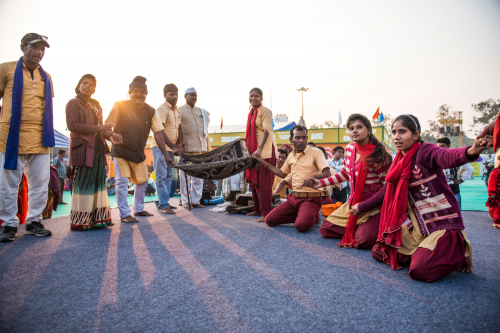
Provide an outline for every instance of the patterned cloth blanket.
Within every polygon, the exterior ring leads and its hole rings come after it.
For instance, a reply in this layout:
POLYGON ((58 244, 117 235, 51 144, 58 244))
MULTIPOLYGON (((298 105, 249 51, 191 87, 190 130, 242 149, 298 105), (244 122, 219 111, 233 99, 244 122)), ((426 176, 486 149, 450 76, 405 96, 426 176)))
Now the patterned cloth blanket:
POLYGON ((246 142, 242 140, 235 140, 221 147, 206 153, 197 155, 192 155, 181 153, 181 158, 178 164, 175 164, 174 167, 184 171, 187 175, 198 178, 207 179, 223 179, 232 176, 257 165, 257 161, 252 159, 252 157, 246 146, 246 142))

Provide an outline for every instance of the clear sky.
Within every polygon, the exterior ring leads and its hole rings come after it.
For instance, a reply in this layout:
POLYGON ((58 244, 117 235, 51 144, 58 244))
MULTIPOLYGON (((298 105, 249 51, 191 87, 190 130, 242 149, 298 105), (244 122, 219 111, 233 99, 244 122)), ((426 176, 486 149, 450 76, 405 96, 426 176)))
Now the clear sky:
POLYGON ((301 113, 301 95, 296 89, 303 86, 310 88, 304 95, 305 119, 308 126, 330 120, 337 121, 339 109, 345 122, 350 113, 359 112, 371 117, 377 108, 394 116, 404 113, 416 114, 424 127, 443 103, 464 111, 465 121, 471 123, 473 114, 471 104, 500 96, 500 1, 496 0, 432 0, 404 1, 374 0, 244 1, 164 1, 130 1, 0 0, 0 62, 15 61, 22 55, 19 46, 22 36, 29 31, 48 36, 50 45, 41 64, 52 76, 55 88, 54 111, 56 128, 66 134, 65 105, 75 95, 74 89, 82 74, 91 73, 97 77, 97 90, 94 98, 101 102, 106 117, 115 100, 126 99, 129 84, 136 75, 146 76, 149 92, 147 103, 157 108, 164 100, 162 90, 165 83, 175 83, 180 89, 179 105, 184 104, 183 91, 193 85, 198 91, 198 105, 211 113, 212 125, 219 124, 222 115, 226 124, 245 124, 248 111, 248 92, 254 85, 264 90, 264 105, 271 107, 270 96, 271 90, 273 114, 286 113, 291 120, 298 121, 301 113))

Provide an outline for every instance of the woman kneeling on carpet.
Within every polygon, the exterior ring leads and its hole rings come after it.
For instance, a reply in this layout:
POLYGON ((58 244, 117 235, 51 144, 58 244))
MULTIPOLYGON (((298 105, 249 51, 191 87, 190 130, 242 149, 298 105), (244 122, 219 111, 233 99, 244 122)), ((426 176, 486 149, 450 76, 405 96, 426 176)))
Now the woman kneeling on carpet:
POLYGON ((372 132, 371 124, 368 118, 360 114, 351 114, 346 122, 352 142, 346 148, 344 167, 340 172, 330 177, 320 180, 312 178, 307 179, 304 183, 308 183, 310 187, 319 188, 349 181, 353 190, 349 199, 345 204, 333 212, 321 226, 320 231, 322 236, 326 238, 343 238, 337 246, 349 248, 366 249, 371 250, 376 243, 380 220, 380 211, 378 205, 358 216, 350 213, 350 207, 370 198, 382 188, 385 182, 386 171, 391 164, 391 156, 387 153, 383 144, 376 139, 372 132))
POLYGON ((443 149, 434 144, 424 143, 420 138, 420 125, 417 118, 411 115, 401 115, 396 118, 392 125, 392 139, 398 152, 386 178, 387 183, 381 191, 371 199, 352 207, 354 213, 359 214, 382 204, 381 222, 377 242, 372 251, 374 259, 390 264, 393 269, 400 269, 402 264, 410 263, 409 275, 414 279, 431 282, 453 271, 472 272, 473 265, 471 247, 466 235, 460 209, 457 201, 447 182, 443 169, 455 168, 478 159, 480 153, 488 147, 481 147, 479 139, 470 147, 451 149, 443 149))
POLYGON ((106 187, 106 160, 105 155, 110 153, 104 138, 110 139, 114 143, 119 143, 111 130, 114 124, 103 125, 102 110, 99 103, 90 97, 95 92, 96 82, 95 76, 86 73, 80 80, 75 90, 77 96, 69 101, 66 107, 66 116, 67 126, 71 133, 70 154, 69 163, 72 167, 73 187, 70 218, 71 224, 71 230, 80 231, 112 225, 109 202, 106 187))

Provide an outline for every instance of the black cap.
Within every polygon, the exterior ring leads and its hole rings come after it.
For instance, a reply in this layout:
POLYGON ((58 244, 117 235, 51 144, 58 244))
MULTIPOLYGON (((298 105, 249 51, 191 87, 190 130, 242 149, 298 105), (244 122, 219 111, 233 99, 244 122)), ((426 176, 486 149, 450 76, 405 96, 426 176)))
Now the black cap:
POLYGON ((22 44, 34 44, 39 42, 43 42, 43 43, 46 47, 50 48, 50 46, 47 41, 48 39, 48 37, 40 35, 36 33, 28 33, 22 38, 21 43, 22 44))
POLYGON ((136 76, 133 80, 131 84, 129 86, 129 92, 132 91, 133 88, 142 88, 147 91, 146 78, 141 76, 136 76))

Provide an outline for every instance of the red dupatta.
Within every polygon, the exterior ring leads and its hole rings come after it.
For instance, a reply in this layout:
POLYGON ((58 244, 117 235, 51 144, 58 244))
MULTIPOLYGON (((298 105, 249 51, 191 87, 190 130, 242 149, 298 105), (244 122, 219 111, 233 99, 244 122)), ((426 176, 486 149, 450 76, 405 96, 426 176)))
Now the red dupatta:
POLYGON ((498 113, 496 121, 494 126, 493 143, 494 152, 496 152, 498 148, 500 145, 500 108, 498 113))
MULTIPOLYGON (((369 161, 370 163, 369 156, 375 149, 375 145, 371 142, 369 144, 363 145, 356 144, 354 153, 350 157, 350 163, 353 169, 354 168, 356 159, 356 152, 361 155, 360 165, 357 178, 355 179, 354 186, 355 186, 353 198, 350 205, 352 206, 360 202, 362 197, 365 183, 368 171, 369 161)), ((349 215, 347 223, 345 228, 345 232, 341 242, 336 245, 339 247, 353 248, 354 244, 354 234, 357 225, 358 217, 352 214, 352 211, 349 215)))
MULTIPOLYGON (((245 139, 248 150, 252 155, 256 151, 258 147, 256 131, 256 120, 258 113, 258 111, 261 106, 259 106, 256 108, 252 107, 248 115, 246 130, 246 135, 245 139)), ((257 174, 256 169, 252 167, 246 170, 246 181, 252 189, 254 188, 257 182, 257 174)))
POLYGON ((377 243, 383 255, 384 262, 390 264, 392 269, 397 269, 401 268, 397 261, 397 248, 401 248, 402 244, 402 234, 401 227, 407 219, 407 214, 408 190, 412 169, 411 169, 413 157, 422 144, 415 142, 408 152, 403 156, 401 152, 398 152, 390 168, 386 177, 387 187, 382 207, 378 238, 377 243))

